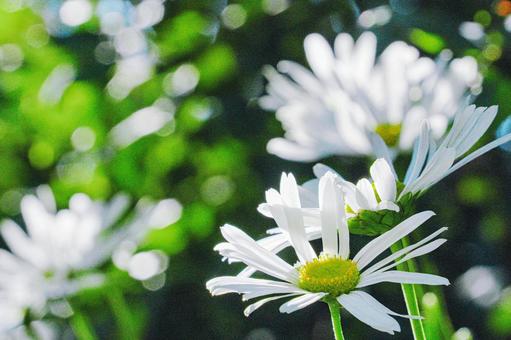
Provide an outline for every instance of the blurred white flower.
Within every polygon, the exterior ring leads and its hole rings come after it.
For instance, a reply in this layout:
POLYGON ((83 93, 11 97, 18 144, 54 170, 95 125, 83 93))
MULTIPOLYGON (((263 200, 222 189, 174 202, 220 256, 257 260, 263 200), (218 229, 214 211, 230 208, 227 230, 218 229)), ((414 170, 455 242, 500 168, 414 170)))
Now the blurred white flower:
MULTIPOLYGON (((511 132, 466 155, 469 151, 485 133, 495 118, 498 110, 497 106, 485 107, 478 107, 471 105, 458 110, 452 126, 437 146, 428 122, 424 121, 421 125, 421 132, 415 143, 412 158, 403 181, 399 181, 391 162, 383 159, 379 159, 373 163, 370 173, 374 181, 372 185, 368 180, 362 179, 356 185, 345 180, 334 170, 323 164, 316 164, 313 169, 317 179, 327 172, 333 172, 336 176, 338 185, 342 187, 347 197, 348 204, 353 211, 364 210, 376 211, 382 209, 395 210, 401 199, 410 194, 414 196, 422 194, 433 185, 476 158, 497 147, 511 141, 511 132)), ((316 191, 318 179, 307 182, 307 191, 316 191)), ((310 218, 310 226, 317 226, 318 222, 317 212, 315 217, 310 218)), ((317 201, 309 204, 313 207, 318 207, 317 201)), ((310 197, 310 193, 304 196, 310 197)))
MULTIPOLYGON (((96 15, 99 22, 99 32, 106 41, 99 42, 96 57, 99 62, 110 64, 115 61, 115 72, 107 86, 108 92, 112 97, 118 100, 124 99, 133 89, 151 78, 156 64, 158 60, 157 51, 149 36, 153 26, 159 23, 164 17, 164 0, 143 0, 134 2, 127 0, 99 0, 93 2, 89 0, 66 0, 44 1, 29 1, 29 5, 39 12, 45 23, 46 29, 50 35, 61 37, 69 36, 75 32, 77 27, 89 21, 96 15), (109 51, 111 45, 113 51, 109 51)), ((0 68, 9 68, 3 66, 5 60, 14 58, 5 58, 6 53, 0 52, 0 68)), ((47 91, 42 94, 48 96, 50 101, 59 94, 53 95, 47 91)))
MULTIPOLYGON (((10 329, 2 334, 0 330, 1 339, 6 340, 27 340, 31 339, 44 340, 54 340, 58 339, 56 327, 50 323, 41 321, 32 321, 28 326, 24 325, 18 326, 10 329)), ((0 328, 1 331, 1 325, 0 328)))
POLYGON ((274 110, 285 131, 285 138, 274 138, 268 144, 268 151, 282 158, 299 161, 312 161, 330 155, 366 155, 383 157, 381 146, 383 140, 391 149, 391 156, 399 152, 410 150, 419 132, 419 122, 427 118, 434 137, 438 139, 444 134, 450 120, 464 101, 467 93, 480 87, 481 79, 476 61, 471 57, 450 60, 450 51, 441 52, 436 62, 426 57, 421 57, 417 49, 401 41, 394 42, 385 49, 380 57, 376 59, 376 36, 366 31, 355 43, 350 35, 344 33, 337 35, 333 51, 325 39, 318 34, 310 34, 304 41, 305 53, 312 72, 295 62, 282 61, 277 64, 278 72, 271 68, 265 69, 265 75, 268 79, 267 95, 260 99, 260 105, 267 110, 274 110))
POLYGON ((140 138, 159 131, 166 125, 173 120, 175 108, 171 101, 169 105, 158 105, 158 103, 141 109, 136 111, 113 127, 109 134, 109 137, 112 142, 112 144, 120 148, 124 148, 140 139, 140 138))
POLYGON ((460 295, 466 299, 474 302, 478 305, 482 307, 488 308, 498 302, 501 296, 503 288, 503 273, 499 269, 486 266, 474 266, 459 277, 456 281, 456 287, 460 295))
POLYGON ((144 238, 151 229, 165 227, 180 218, 181 207, 177 201, 170 199, 154 202, 147 199, 140 200, 134 209, 134 214, 128 214, 129 200, 126 195, 117 195, 109 202, 92 201, 86 194, 76 194, 71 197, 68 208, 57 211, 52 192, 48 187, 39 187, 36 195, 26 195, 21 202, 21 211, 26 227, 26 232, 13 221, 9 220, 3 221, 0 227, 0 231, 11 252, 0 249, 0 300, 8 316, 3 319, 21 322, 26 312, 36 316, 45 314, 48 303, 70 296, 83 289, 101 285, 104 280, 103 274, 96 273, 95 269, 109 260, 114 252, 125 242, 131 242, 136 247, 144 238))
POLYGON ((99 0, 96 11, 100 21, 101 30, 112 42, 118 57, 115 70, 115 74, 107 86, 109 94, 118 101, 124 99, 133 89, 151 78, 158 59, 157 52, 150 40, 147 33, 151 28, 162 20, 164 15, 164 0, 143 0, 134 5, 129 1, 121 0, 99 0))
POLYGON ((215 249, 229 261, 245 263, 247 267, 265 274, 278 280, 254 278, 245 275, 217 277, 207 282, 207 287, 213 296, 231 293, 242 294, 243 301, 265 297, 247 307, 244 312, 247 316, 268 302, 283 298, 292 298, 281 306, 279 310, 283 313, 290 313, 306 307, 324 298, 337 302, 357 319, 378 330, 392 334, 400 329, 399 323, 391 316, 414 317, 407 315, 400 315, 388 309, 361 288, 385 282, 437 285, 449 285, 449 280, 432 274, 404 272, 392 269, 398 264, 433 251, 445 242, 445 239, 433 240, 447 228, 440 229, 422 240, 371 265, 373 261, 394 243, 411 233, 432 216, 433 212, 421 212, 407 219, 391 230, 370 242, 357 253, 354 257, 350 257, 350 241, 349 232, 344 212, 345 206, 343 194, 333 174, 327 173, 320 179, 318 197, 321 221, 320 228, 320 236, 322 240, 322 253, 318 256, 307 239, 307 235, 298 187, 292 175, 282 176, 283 182, 280 198, 284 201, 272 203, 268 206, 280 230, 296 253, 299 262, 292 266, 236 227, 226 224, 220 229, 227 242, 218 244, 215 249))

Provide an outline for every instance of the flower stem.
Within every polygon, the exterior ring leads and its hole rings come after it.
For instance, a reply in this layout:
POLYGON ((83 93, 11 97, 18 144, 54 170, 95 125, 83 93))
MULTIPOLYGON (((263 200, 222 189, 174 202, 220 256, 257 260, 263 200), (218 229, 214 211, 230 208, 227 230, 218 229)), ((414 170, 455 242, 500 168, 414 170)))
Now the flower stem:
POLYGON ((336 340, 344 340, 344 338, 341 324, 340 307, 337 301, 336 300, 332 300, 327 302, 329 307, 329 310, 331 315, 332 325, 335 337, 336 340))
POLYGON ((86 316, 82 313, 76 310, 75 310, 73 316, 70 321, 71 328, 72 328, 75 335, 78 340, 96 340, 97 337, 90 322, 86 316))
POLYGON ((130 309, 126 302, 122 293, 119 289, 113 288, 107 293, 107 298, 109 302, 118 326, 119 336, 123 339, 132 339, 137 338, 137 334, 134 321, 130 311, 130 309))
MULTIPOLYGON (((406 305, 407 309, 409 315, 421 317, 417 295, 417 290, 415 285, 409 284, 401 284, 402 290, 406 305)), ((413 334, 415 340, 425 340, 426 338, 424 327, 423 323, 421 319, 410 319, 410 322, 413 334)), ((401 242, 395 243, 391 248, 392 252, 396 252, 406 247, 409 243, 408 238, 403 238, 401 242)), ((398 265, 397 268, 399 270, 413 272, 415 271, 415 264, 409 265, 409 261, 398 265)))

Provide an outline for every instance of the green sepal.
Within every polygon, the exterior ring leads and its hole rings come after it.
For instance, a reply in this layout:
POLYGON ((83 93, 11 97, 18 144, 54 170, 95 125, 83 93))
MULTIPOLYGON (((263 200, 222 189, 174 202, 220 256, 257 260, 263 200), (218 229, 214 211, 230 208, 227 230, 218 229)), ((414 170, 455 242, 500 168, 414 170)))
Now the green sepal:
POLYGON ((402 197, 397 204, 400 208, 399 213, 391 210, 382 210, 376 211, 362 210, 355 216, 348 219, 348 225, 350 233, 359 235, 374 236, 378 236, 386 232, 391 229, 414 213, 414 197, 411 193, 402 197))

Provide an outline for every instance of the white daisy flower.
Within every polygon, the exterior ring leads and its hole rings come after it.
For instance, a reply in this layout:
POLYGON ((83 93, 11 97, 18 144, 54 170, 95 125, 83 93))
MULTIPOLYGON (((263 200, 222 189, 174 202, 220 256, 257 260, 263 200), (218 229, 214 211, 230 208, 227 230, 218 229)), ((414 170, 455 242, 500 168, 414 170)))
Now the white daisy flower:
POLYGON ((10 250, 0 249, 0 302, 11 307, 5 310, 13 324, 20 323, 27 312, 34 316, 43 315, 48 304, 74 294, 82 289, 97 286, 103 283, 103 275, 95 273, 95 269, 109 260, 118 247, 124 242, 140 243, 151 229, 163 227, 175 222, 181 213, 167 209, 171 206, 176 207, 175 200, 165 200, 154 203, 141 200, 135 208, 135 215, 126 218, 122 225, 112 228, 120 218, 127 215, 129 200, 125 195, 117 195, 108 203, 93 201, 84 194, 76 194, 69 200, 69 208, 57 211, 54 199, 50 189, 46 187, 39 187, 36 195, 26 195, 21 202, 21 211, 26 227, 26 232, 12 220, 5 220, 0 226, 0 232, 10 250))
POLYGON ((422 124, 419 138, 415 144, 412 159, 403 182, 405 186, 398 199, 409 193, 414 194, 421 194, 439 181, 468 163, 489 151, 511 140, 511 133, 503 136, 474 151, 462 158, 478 141, 488 129, 495 118, 498 110, 498 106, 484 107, 478 107, 471 105, 463 108, 456 115, 452 127, 437 147, 431 133, 431 128, 427 122, 422 124))
POLYGON ((364 323, 380 331, 392 333, 400 330, 400 326, 392 316, 411 317, 393 312, 361 289, 378 283, 386 282, 435 285, 448 285, 449 281, 442 277, 429 274, 398 271, 392 269, 398 264, 433 251, 446 241, 445 239, 432 240, 447 228, 440 229, 424 239, 374 263, 376 258, 393 244, 411 233, 434 214, 428 211, 417 214, 407 219, 388 232, 374 239, 359 251, 354 257, 350 257, 350 241, 348 228, 344 214, 345 206, 343 194, 333 174, 327 174, 320 179, 318 197, 320 206, 322 251, 319 257, 307 239, 303 216, 297 189, 288 196, 294 201, 294 207, 287 204, 270 204, 272 215, 282 232, 286 236, 296 253, 298 261, 294 266, 289 264, 236 227, 226 224, 220 229, 227 242, 219 244, 215 249, 230 261, 241 261, 249 267, 268 275, 276 279, 263 279, 238 276, 226 276, 214 278, 206 283, 212 295, 231 293, 242 294, 243 300, 265 297, 245 308, 245 312, 247 316, 266 303, 281 298, 292 298, 280 306, 281 313, 290 313, 322 300, 331 304, 338 304, 364 323))
POLYGON ((434 137, 439 138, 444 134, 449 122, 469 91, 479 89, 482 80, 476 61, 471 57, 450 60, 450 52, 446 51, 440 54, 437 63, 428 57, 421 57, 417 49, 401 41, 393 42, 376 59, 376 36, 369 32, 364 32, 355 43, 350 35, 344 33, 337 35, 333 50, 322 36, 315 34, 308 35, 304 42, 305 53, 312 72, 292 61, 281 61, 277 66, 278 73, 270 67, 265 70, 265 75, 268 79, 267 95, 260 99, 261 107, 276 112, 277 119, 281 121, 285 132, 285 138, 274 138, 268 144, 268 151, 282 158, 298 161, 312 161, 330 155, 366 155, 382 157, 381 145, 383 141, 392 148, 392 154, 410 150, 419 132, 418 122, 425 118, 429 121, 434 137))
MULTIPOLYGON (((378 159, 373 163, 370 173, 374 180, 371 186, 369 181, 364 179, 355 184, 343 179, 341 175, 331 168, 323 164, 316 164, 313 169, 317 178, 328 172, 335 173, 338 183, 346 193, 348 205, 353 208, 355 213, 361 210, 378 211, 379 207, 374 203, 387 205, 382 209, 398 211, 393 207, 393 203, 399 208, 399 203, 408 195, 416 196, 422 194, 432 186, 447 176, 478 157, 499 146, 511 141, 511 134, 505 135, 493 141, 463 157, 477 142, 488 129, 495 118, 498 110, 498 106, 484 107, 478 107, 471 105, 465 107, 457 113, 452 126, 441 142, 439 146, 436 145, 429 123, 425 120, 421 126, 421 132, 414 146, 413 155, 406 174, 402 182, 398 180, 391 162, 383 159, 378 159), (400 187, 396 196, 396 187, 400 187), (366 204, 367 200, 373 204, 366 204)), ((317 184, 317 179, 309 182, 307 188, 312 191, 317 184)), ((319 220, 317 212, 311 219, 311 225, 317 225, 319 220)), ((310 202, 311 207, 318 206, 318 202, 310 202)))
POLYGON ((387 161, 383 159, 377 159, 370 168, 370 173, 373 181, 364 178, 358 181, 356 185, 337 176, 337 182, 343 189, 346 195, 346 202, 351 215, 356 214, 363 210, 377 211, 384 210, 391 210, 396 212, 400 212, 400 207, 396 204, 397 192, 396 177, 393 170, 387 161))

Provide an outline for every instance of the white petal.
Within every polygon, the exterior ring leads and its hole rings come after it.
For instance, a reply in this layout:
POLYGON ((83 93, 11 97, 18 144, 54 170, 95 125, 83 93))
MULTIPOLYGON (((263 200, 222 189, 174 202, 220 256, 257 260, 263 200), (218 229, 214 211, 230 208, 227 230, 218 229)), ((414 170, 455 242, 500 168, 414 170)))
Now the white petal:
POLYGON ((299 98, 305 94, 303 90, 287 77, 280 74, 272 67, 268 66, 263 69, 264 76, 268 79, 267 92, 271 95, 272 99, 279 101, 279 102, 291 100, 294 98, 299 98))
POLYGON ((497 115, 498 107, 494 105, 485 110, 478 118, 476 122, 474 122, 474 126, 469 133, 468 133, 459 140, 456 147, 457 153, 457 157, 461 156, 471 148, 482 136, 486 132, 493 121, 497 115))
POLYGON ((416 273, 400 271, 388 271, 384 272, 379 272, 370 274, 360 280, 359 285, 358 283, 357 288, 361 288, 383 282, 403 283, 414 284, 437 285, 449 285, 449 280, 441 276, 423 273, 416 273))
POLYGON ((456 156, 456 150, 453 148, 446 148, 442 146, 436 151, 431 159, 426 166, 422 173, 414 182, 410 182, 400 194, 400 198, 410 192, 413 193, 417 193, 425 190, 438 181, 447 176, 456 156))
POLYGON ((283 200, 282 199, 281 193, 276 190, 272 188, 268 190, 265 193, 266 202, 269 204, 284 204, 283 200))
POLYGON ((357 263, 359 270, 361 270, 379 255, 397 241, 411 233, 428 219, 435 215, 433 211, 424 211, 408 218, 390 230, 386 232, 370 242, 359 251, 353 260, 357 263))
POLYGON ((0 276, 10 273, 15 273, 23 271, 26 267, 30 267, 32 266, 20 258, 14 255, 10 252, 4 249, 0 249, 0 276))
POLYGON ((374 133, 369 133, 369 139, 373 149, 373 152, 376 158, 383 158, 387 162, 394 177, 397 178, 397 176, 393 164, 393 157, 388 147, 383 140, 378 134, 374 133))
POLYGON ((431 252, 435 250, 447 241, 446 239, 439 239, 434 241, 433 241, 409 253, 401 259, 398 261, 380 269, 376 271, 379 272, 383 272, 388 270, 400 264, 416 257, 424 255, 431 252))
POLYGON ((388 163, 383 159, 381 158, 376 160, 373 164, 370 169, 370 173, 375 185, 377 191, 379 196, 382 201, 395 201, 396 197, 396 179, 388 163))
POLYGON ((375 329, 392 334, 396 331, 400 331, 400 327, 396 320, 391 317, 386 313, 381 311, 381 308, 365 299, 355 291, 349 294, 345 294, 338 297, 337 299, 341 306, 358 319, 364 323, 375 329))
POLYGON ((466 164, 487 152, 499 146, 511 141, 511 134, 507 134, 489 143, 475 151, 471 153, 453 166, 447 172, 444 177, 452 173, 466 164))
POLYGON ((21 210, 28 234, 36 243, 42 246, 46 245, 49 241, 49 236, 50 232, 49 230, 54 223, 54 216, 47 211, 42 203, 35 196, 29 195, 28 196, 24 196, 21 202, 21 210))
POLYGON ((312 179, 302 184, 299 188, 300 201, 303 208, 319 208, 318 195, 318 187, 319 181, 316 179, 312 179))
POLYGON ((247 317, 256 310, 258 309, 265 304, 272 301, 283 298, 294 296, 298 294, 299 293, 293 293, 295 294, 290 294, 275 296, 263 299, 260 300, 246 307, 243 313, 247 317))
MULTIPOLYGON (((278 234, 275 234, 271 236, 258 240, 257 243, 266 249, 267 249, 273 253, 277 253, 291 245, 289 237, 286 233, 282 233, 278 234)), ((305 227, 306 238, 309 240, 313 240, 317 239, 321 237, 321 227, 305 227)))
POLYGON ((359 81, 360 85, 364 85, 363 82, 367 80, 374 65, 375 58, 376 54, 376 36, 371 32, 364 32, 357 40, 354 50, 353 56, 353 60, 355 64, 354 73, 357 77, 359 81))
POLYGON ((121 216, 125 213, 128 208, 130 203, 130 199, 128 195, 122 194, 118 194, 113 197, 105 208, 102 218, 104 227, 110 227, 119 220, 121 216))
POLYGON ((284 138, 274 138, 269 141, 267 145, 267 149, 268 153, 273 154, 283 159, 292 161, 305 162, 309 162, 317 160, 329 154, 324 150, 316 148, 311 147, 307 147, 294 142, 288 140, 284 138))
POLYGON ((328 294, 324 293, 309 293, 304 295, 303 295, 296 298, 292 299, 280 306, 279 311, 282 313, 287 313, 289 314, 300 309, 302 309, 316 302, 328 294))
POLYGON ((363 272, 362 275, 366 275, 376 271, 395 260, 419 247, 433 239, 437 236, 448 229, 444 227, 445 228, 441 228, 427 237, 416 243, 408 246, 398 251, 378 262, 363 272))
POLYGON ((320 179, 319 186, 319 199, 321 219, 323 252, 333 255, 338 255, 338 234, 337 230, 342 227, 344 220, 344 200, 342 192, 335 183, 335 175, 331 173, 327 173, 320 179))
POLYGON ((406 174, 404 182, 407 185, 412 182, 417 178, 424 166, 428 152, 429 145, 430 131, 429 125, 427 121, 424 121, 421 125, 421 131, 418 139, 414 147, 413 156, 406 174))
POLYGON ((301 207, 299 195, 298 186, 294 177, 292 173, 288 174, 282 173, 281 177, 280 186, 280 194, 282 198, 286 205, 297 208, 301 207))
POLYGON ((378 203, 376 211, 377 210, 389 210, 393 211, 398 212, 400 211, 400 207, 395 203, 390 201, 383 201, 379 203, 378 203))
POLYGON ((272 218, 271 211, 269 205, 270 204, 264 203, 262 203, 258 205, 257 210, 260 214, 261 213, 263 216, 272 218))
POLYGON ((257 269, 250 267, 247 266, 247 267, 237 274, 236 277, 250 277, 257 272, 257 269))
POLYGON ((374 190, 371 184, 367 179, 363 178, 357 182, 357 200, 359 204, 362 209, 371 210, 376 210, 377 202, 374 190))
MULTIPOLYGON (((263 247, 271 252, 276 254, 288 247, 291 246, 291 243, 287 234, 288 233, 280 233, 258 240, 257 243, 263 247)), ((321 237, 321 227, 307 227, 306 230, 306 236, 308 240, 313 240, 317 239, 321 237)), ((253 275, 257 270, 257 269, 251 267, 247 267, 236 276, 243 277, 249 277, 253 275)), ((215 246, 214 250, 222 253, 222 247, 224 250, 226 245, 230 247, 231 245, 225 242, 215 246)), ((229 259, 229 263, 236 262, 240 261, 229 259)))
POLYGON ((318 178, 320 178, 328 172, 330 172, 341 178, 343 177, 330 167, 321 163, 318 163, 313 166, 313 171, 314 175, 318 178))
POLYGON ((456 113, 452 127, 449 132, 445 138, 442 142, 442 146, 454 145, 455 141, 463 131, 465 126, 470 122, 471 117, 473 117, 476 109, 476 105, 469 105, 460 110, 456 113))
POLYGON ((235 248, 235 251, 228 251, 225 253, 220 253, 224 256, 242 261, 248 265, 253 267, 267 274, 291 282, 295 282, 298 278, 297 270, 277 256, 261 246, 259 244, 238 228, 228 225, 224 225, 221 229, 222 234, 227 241, 235 248))
POLYGON ((284 282, 252 278, 233 276, 222 276, 210 280, 206 283, 206 287, 212 295, 221 295, 229 293, 248 294, 253 294, 253 296, 248 296, 247 299, 265 295, 288 293, 299 293, 304 291, 291 284, 284 282))
POLYGON ((369 294, 363 291, 355 291, 350 294, 355 294, 359 296, 367 302, 373 306, 373 308, 381 312, 395 316, 397 316, 410 319, 421 319, 423 318, 419 316, 415 316, 399 314, 391 310, 382 304, 372 296, 369 294))
POLYGON ((295 62, 289 61, 280 61, 277 66, 278 70, 283 73, 287 73, 291 78, 301 86, 308 92, 315 95, 321 95, 323 88, 322 83, 307 69, 301 65, 295 62))
POLYGON ((345 33, 341 33, 339 34, 338 34, 335 40, 334 45, 335 53, 338 59, 342 60, 347 61, 351 59, 352 51, 353 51, 354 41, 350 34, 345 33))
POLYGON ((335 58, 332 49, 328 43, 320 34, 314 33, 307 36, 304 41, 304 47, 307 60, 310 66, 313 71, 320 79, 325 80, 329 80, 332 75, 332 70, 335 58))
POLYGON ((16 255, 38 268, 45 270, 48 265, 49 265, 46 253, 42 251, 38 245, 34 243, 16 223, 9 220, 7 220, 2 222, 0 227, 2 236, 12 252, 16 255))
POLYGON ((305 232, 305 227, 302 214, 300 209, 286 206, 275 205, 271 205, 270 209, 278 225, 283 229, 287 228, 290 240, 299 260, 303 263, 313 260, 316 256, 314 250, 307 239, 305 232))

